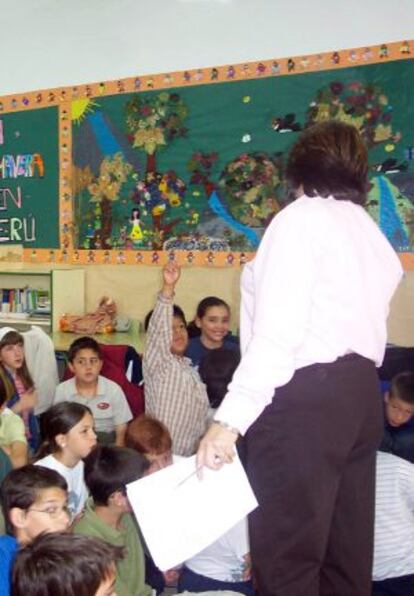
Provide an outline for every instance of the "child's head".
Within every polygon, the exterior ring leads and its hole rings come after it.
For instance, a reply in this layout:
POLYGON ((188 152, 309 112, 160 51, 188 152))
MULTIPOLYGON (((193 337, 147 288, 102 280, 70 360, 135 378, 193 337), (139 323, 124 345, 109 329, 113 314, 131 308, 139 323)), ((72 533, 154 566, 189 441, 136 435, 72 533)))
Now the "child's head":
POLYGON ((40 535, 31 543, 17 553, 13 569, 13 595, 21 596, 74 596, 115 596, 116 565, 123 557, 123 549, 93 537, 68 533, 40 535))
POLYGON ((215 349, 206 354, 201 361, 199 368, 199 373, 202 380, 205 383, 209 400, 211 407, 218 408, 227 392, 227 387, 230 382, 235 371, 240 361, 240 356, 238 351, 223 349, 215 349))
POLYGON ((166 426, 157 419, 145 414, 143 414, 129 423, 126 434, 126 445, 144 455, 150 464, 146 474, 150 474, 172 464, 172 439, 166 426))
POLYGON ((223 300, 214 296, 204 298, 198 305, 195 320, 195 325, 200 331, 202 340, 206 347, 214 349, 220 347, 229 331, 230 319, 230 309, 227 303, 223 300))
POLYGON ((0 494, 2 508, 8 532, 15 535, 19 543, 26 543, 31 541, 39 534, 43 532, 56 532, 65 531, 70 523, 70 513, 67 507, 67 482, 57 471, 40 466, 27 465, 20 468, 13 470, 7 475, 2 484, 0 494))
POLYGON ((85 466, 84 470, 85 482, 96 505, 112 507, 120 511, 131 511, 126 494, 126 485, 142 477, 148 468, 148 463, 144 456, 132 449, 106 445, 98 445, 85 460, 85 466))
POLYGON ((388 423, 392 426, 397 427, 402 425, 409 421, 414 414, 414 373, 409 371, 398 373, 392 380, 390 390, 384 395, 385 407, 385 415, 388 423))
POLYGON ((44 441, 37 456, 41 457, 48 453, 56 455, 64 455, 66 460, 73 465, 88 455, 96 444, 96 435, 94 431, 94 421, 92 413, 88 407, 74 402, 65 401, 54 405, 44 413, 43 420, 43 427, 44 441))
MULTIPOLYGON (((171 352, 176 355, 181 356, 185 353, 188 343, 188 335, 186 319, 183 310, 178 306, 174 304, 173 307, 172 336, 171 352)), ((144 322, 144 329, 147 331, 153 311, 152 309, 146 316, 144 322)))
POLYGON ((69 368, 74 375, 77 381, 82 383, 89 384, 96 382, 101 370, 103 362, 102 353, 98 343, 92 338, 86 336, 76 339, 69 348, 68 355, 69 368))
POLYGON ((27 390, 35 385, 29 372, 25 361, 24 348, 24 339, 21 334, 14 330, 10 330, 3 335, 0 340, 0 361, 6 369, 10 370, 13 373, 17 373, 22 380, 27 390))

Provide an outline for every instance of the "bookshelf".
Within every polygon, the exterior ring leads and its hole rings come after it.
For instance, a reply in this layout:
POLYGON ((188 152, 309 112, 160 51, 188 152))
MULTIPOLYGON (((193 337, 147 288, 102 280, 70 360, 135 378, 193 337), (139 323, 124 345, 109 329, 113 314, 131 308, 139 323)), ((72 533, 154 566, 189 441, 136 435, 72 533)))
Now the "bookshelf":
POLYGON ((5 325, 22 329, 32 325, 42 326, 46 332, 52 333, 59 330, 59 319, 64 313, 81 314, 85 313, 85 273, 83 269, 70 268, 66 269, 60 268, 53 269, 25 267, 21 269, 0 269, 0 326, 5 325))

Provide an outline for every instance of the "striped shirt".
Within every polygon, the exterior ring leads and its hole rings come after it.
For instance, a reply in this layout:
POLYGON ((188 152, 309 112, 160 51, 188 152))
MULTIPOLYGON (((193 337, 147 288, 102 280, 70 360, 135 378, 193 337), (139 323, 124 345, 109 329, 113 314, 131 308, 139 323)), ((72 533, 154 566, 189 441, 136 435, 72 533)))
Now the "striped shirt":
POLYGON ((414 574, 414 464, 389 453, 377 452, 376 504, 374 552, 373 579, 377 581, 414 574))
POLYGON ((189 358, 177 356, 171 353, 173 312, 171 299, 159 294, 154 310, 149 323, 143 361, 143 370, 145 386, 145 394, 146 412, 163 422, 167 427, 171 435, 173 443, 173 452, 178 455, 187 456, 194 454, 197 449, 198 444, 206 429, 207 416, 209 403, 205 387, 196 371, 192 366, 189 358))

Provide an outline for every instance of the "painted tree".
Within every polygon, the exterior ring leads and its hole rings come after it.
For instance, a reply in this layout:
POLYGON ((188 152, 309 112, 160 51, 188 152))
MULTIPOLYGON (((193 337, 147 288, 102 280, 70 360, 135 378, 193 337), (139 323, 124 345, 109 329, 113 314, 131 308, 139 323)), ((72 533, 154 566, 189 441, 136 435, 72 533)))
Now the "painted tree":
POLYGON ((221 194, 232 216, 237 220, 250 227, 266 227, 273 217, 280 209, 280 194, 282 164, 279 156, 270 156, 266 153, 260 152, 256 152, 249 154, 243 153, 227 164, 220 176, 218 187, 222 190, 221 194))
POLYGON ((183 125, 188 115, 188 108, 178 94, 165 91, 157 94, 136 94, 126 105, 126 124, 129 132, 132 145, 136 149, 144 151, 147 157, 146 172, 156 172, 156 153, 164 148, 175 139, 186 135, 188 129, 183 125))
POLYGON ((200 151, 196 151, 192 155, 187 164, 187 168, 191 173, 190 184, 199 185, 203 186, 207 198, 209 197, 212 191, 216 188, 216 184, 212 180, 212 170, 218 158, 218 154, 216 152, 208 153, 203 153, 200 151))
POLYGON ((100 165, 99 173, 89 185, 88 189, 91 196, 90 202, 100 204, 102 225, 99 234, 102 248, 110 248, 110 244, 109 240, 112 232, 112 207, 114 202, 120 200, 120 192, 123 185, 127 180, 128 176, 132 171, 132 166, 126 162, 122 154, 118 153, 113 156, 105 157, 102 161, 100 165))
POLYGON ((395 143, 399 141, 402 133, 392 131, 392 107, 387 97, 378 85, 362 83, 358 81, 346 84, 336 81, 318 91, 315 99, 311 102, 307 112, 307 118, 306 127, 325 120, 336 119, 354 125, 359 131, 369 149, 384 143, 395 143))

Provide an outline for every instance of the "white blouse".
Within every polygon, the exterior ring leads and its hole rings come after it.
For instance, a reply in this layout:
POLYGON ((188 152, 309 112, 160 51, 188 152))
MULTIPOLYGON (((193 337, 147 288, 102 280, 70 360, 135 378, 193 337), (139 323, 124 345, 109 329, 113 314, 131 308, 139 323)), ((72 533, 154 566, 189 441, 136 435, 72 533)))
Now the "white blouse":
POLYGON ((254 260, 246 265, 242 275, 241 320, 241 336, 242 360, 229 386, 227 395, 214 418, 239 429, 243 434, 271 401, 276 388, 285 385, 292 377, 296 369, 315 363, 329 363, 350 352, 354 352, 372 360, 379 366, 383 359, 386 342, 386 323, 390 300, 402 276, 402 269, 399 259, 390 244, 364 208, 349 201, 338 201, 333 198, 309 197, 304 195, 285 208, 275 217, 264 236, 254 260))

